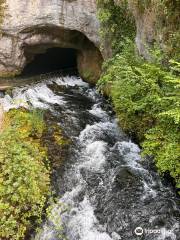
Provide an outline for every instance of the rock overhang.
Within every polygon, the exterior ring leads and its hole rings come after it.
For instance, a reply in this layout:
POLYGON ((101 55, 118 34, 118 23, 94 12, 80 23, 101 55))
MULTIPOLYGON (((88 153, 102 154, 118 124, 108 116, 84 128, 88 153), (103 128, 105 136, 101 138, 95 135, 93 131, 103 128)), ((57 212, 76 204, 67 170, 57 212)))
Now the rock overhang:
POLYGON ((2 25, 2 35, 0 39, 0 75, 11 75, 22 72, 23 69, 27 63, 33 59, 33 55, 52 47, 69 48, 75 48, 78 52, 78 67, 80 73, 84 79, 93 82, 97 81, 101 71, 102 57, 99 48, 99 23, 96 16, 96 0, 89 0, 85 1, 81 0, 75 0, 71 1, 63 0, 26 0, 22 1, 18 0, 6 0, 6 6, 3 24, 2 25), (29 59, 27 57, 25 53, 31 49, 32 50, 29 59))

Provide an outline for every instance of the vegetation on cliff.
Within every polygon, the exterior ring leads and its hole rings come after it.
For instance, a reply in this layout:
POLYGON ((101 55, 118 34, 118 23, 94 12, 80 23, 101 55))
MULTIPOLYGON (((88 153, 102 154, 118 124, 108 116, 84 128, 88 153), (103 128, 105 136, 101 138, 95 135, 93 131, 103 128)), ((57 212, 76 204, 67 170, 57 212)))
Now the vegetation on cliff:
MULTIPOLYGON (((114 55, 118 52, 123 48, 123 43, 125 39, 127 37, 131 39, 135 37, 135 23, 134 19, 132 15, 128 10, 127 12, 128 5, 127 1, 122 1, 121 3, 121 7, 115 4, 113 0, 106 0, 108 1, 101 0, 97 0, 97 3, 99 8, 98 12, 98 16, 101 22, 101 27, 100 34, 104 42, 108 44, 108 48, 111 47, 114 55)), ((104 47, 103 45, 102 48, 104 47)))
MULTIPOLYGON (((106 90, 111 98, 120 123, 124 130, 134 136, 135 134, 143 148, 143 152, 154 157, 157 167, 162 174, 169 173, 176 183, 178 189, 180 186, 180 136, 179 132, 180 128, 180 78, 178 77, 180 72, 180 64, 177 60, 177 51, 172 56, 176 56, 175 60, 169 60, 169 55, 164 52, 162 56, 162 50, 157 48, 158 46, 151 51, 154 61, 150 63, 137 55, 133 37, 134 33, 134 29, 131 34, 124 31, 122 36, 117 37, 116 32, 119 36, 118 29, 118 18, 113 19, 113 12, 122 7, 119 4, 118 6, 111 0, 107 1, 99 0, 100 13, 100 19, 102 22, 102 29, 106 34, 109 30, 114 43, 113 57, 105 62, 103 75, 99 81, 99 86, 101 90, 106 90), (162 57, 166 57, 166 64, 162 66, 162 57), (114 22, 117 29, 115 32, 111 31, 114 22)), ((119 15, 119 28, 129 29, 129 21, 131 21, 132 16, 122 24, 122 17, 119 15)), ((130 11, 126 7, 126 12, 130 11)), ((173 35, 177 35, 176 31, 173 35)))
MULTIPOLYGON (((139 18, 143 18, 145 16, 149 16, 149 20, 153 23, 153 34, 154 42, 150 42, 150 44, 153 48, 153 45, 160 47, 163 51, 164 56, 163 63, 166 63, 170 57, 176 60, 179 60, 180 52, 180 14, 179 16, 180 9, 180 5, 179 0, 160 0, 162 1, 156 0, 128 0, 132 12, 135 11, 139 18)), ((148 28, 148 21, 145 20, 146 28, 148 28)))
POLYGON ((4 129, 0 136, 0 140, 1 144, 0 149, 0 239, 10 239, 14 240, 23 239, 26 233, 41 220, 42 213, 49 193, 50 179, 50 171, 47 158, 47 149, 41 145, 41 139, 45 126, 42 113, 36 110, 32 111, 22 110, 12 110, 5 114, 4 123, 4 129))

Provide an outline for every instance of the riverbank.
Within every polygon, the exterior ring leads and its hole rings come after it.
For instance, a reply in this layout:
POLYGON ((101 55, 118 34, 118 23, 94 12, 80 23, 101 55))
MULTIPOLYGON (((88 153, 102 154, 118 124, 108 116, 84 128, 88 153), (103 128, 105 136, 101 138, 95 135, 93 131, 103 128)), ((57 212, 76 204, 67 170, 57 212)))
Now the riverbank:
MULTIPOLYGON (((0 162, 1 160, 0 169, 0 197, 1 201, 0 212, 0 239, 3 238, 14 240, 28 238, 30 233, 34 232, 41 222, 45 214, 45 210, 51 195, 51 174, 52 170, 55 165, 55 157, 51 155, 56 152, 59 162, 58 161, 59 166, 62 159, 63 159, 64 149, 70 143, 64 137, 59 126, 55 124, 49 124, 48 116, 45 117, 45 111, 35 108, 31 108, 27 109, 16 105, 16 101, 12 100, 13 105, 7 112, 3 110, 3 106, 0 104, 0 162), (16 205, 16 210, 14 213, 14 205, 16 205)), ((19 101, 22 101, 22 97, 18 97, 19 101)))
POLYGON ((5 119, 3 128, 0 134, 0 141, 1 145, 0 150, 0 158, 1 162, 0 167, 0 180, 1 178, 0 186, 1 190, 0 197, 1 201, 0 212, 0 239, 21 239, 25 236, 27 232, 34 228, 41 220, 41 216, 43 212, 47 197, 49 196, 50 186, 50 170, 47 166, 47 150, 41 143, 41 138, 45 129, 45 124, 41 112, 37 110, 29 111, 24 109, 12 110, 4 114, 1 108, 1 127, 2 129, 3 118, 5 119), (31 219, 31 218, 33 218, 33 223, 31 219))
MULTIPOLYGON (((136 28, 137 28, 137 21, 130 12, 126 4, 121 4, 117 5, 112 1, 99 0, 99 17, 101 24, 102 39, 107 40, 108 35, 112 44, 112 56, 103 63, 103 72, 98 84, 101 91, 108 94, 120 124, 124 131, 139 143, 142 148, 144 156, 150 156, 162 176, 170 176, 175 184, 178 192, 180 188, 180 166, 179 162, 180 156, 180 136, 179 132, 180 124, 180 113, 179 109, 180 101, 180 88, 179 81, 180 65, 178 55, 178 50, 175 43, 171 48, 172 42, 167 45, 169 50, 174 48, 174 54, 163 50, 162 45, 157 42, 152 41, 152 45, 148 47, 148 43, 145 49, 150 57, 145 57, 142 52, 138 52, 136 28), (124 16, 125 8, 129 14, 124 16)), ((171 13, 173 4, 168 6, 163 2, 164 7, 171 13)), ((140 3, 133 7, 140 9, 140 3)))

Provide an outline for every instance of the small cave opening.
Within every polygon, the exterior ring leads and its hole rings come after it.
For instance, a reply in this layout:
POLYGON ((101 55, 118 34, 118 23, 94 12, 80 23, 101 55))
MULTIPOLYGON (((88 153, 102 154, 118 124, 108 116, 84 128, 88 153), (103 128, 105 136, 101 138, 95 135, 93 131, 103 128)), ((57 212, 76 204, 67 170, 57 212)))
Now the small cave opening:
POLYGON ((52 48, 48 48, 44 53, 38 53, 32 54, 32 52, 26 52, 26 56, 28 60, 28 56, 33 55, 33 57, 31 61, 27 64, 22 72, 21 76, 31 76, 35 75, 48 73, 57 71, 61 71, 61 70, 65 72, 66 70, 70 72, 70 71, 77 72, 77 50, 72 48, 63 48, 56 47, 52 48))

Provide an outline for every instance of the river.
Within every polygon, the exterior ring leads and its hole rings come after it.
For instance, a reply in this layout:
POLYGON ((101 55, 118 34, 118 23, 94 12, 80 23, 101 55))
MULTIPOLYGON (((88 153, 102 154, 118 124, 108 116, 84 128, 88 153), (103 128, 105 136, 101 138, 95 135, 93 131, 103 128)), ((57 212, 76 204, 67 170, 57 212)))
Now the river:
POLYGON ((36 235, 31 237, 34 240, 59 240, 63 239, 72 240, 134 240, 138 239, 151 240, 176 240, 180 239, 179 230, 179 221, 180 217, 178 205, 178 199, 170 184, 165 183, 160 177, 156 171, 150 159, 142 158, 140 149, 120 128, 110 106, 96 90, 76 76, 53 76, 45 78, 43 81, 27 84, 25 82, 22 86, 14 87, 10 95, 7 94, 0 99, 6 111, 12 108, 16 108, 20 106, 38 108, 48 110, 49 114, 49 118, 59 124, 72 143, 65 158, 64 164, 53 172, 53 187, 58 197, 57 203, 52 206, 46 220, 36 235))

